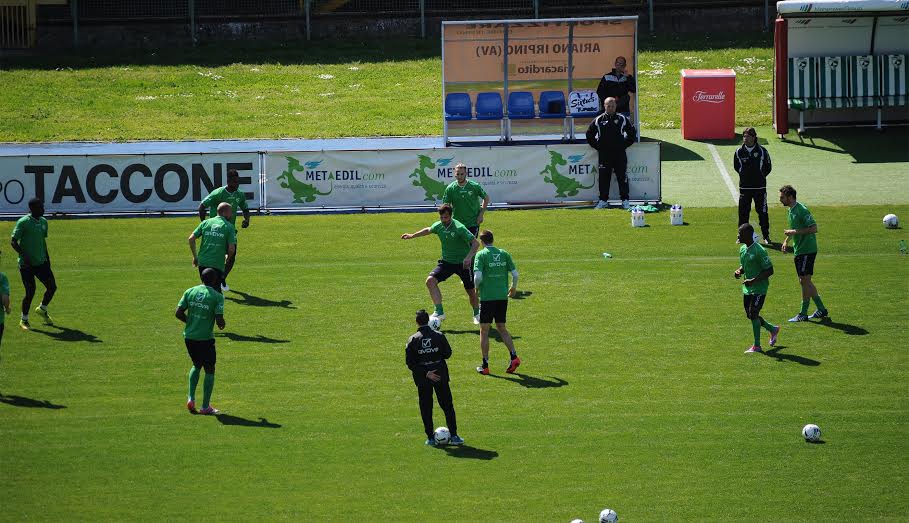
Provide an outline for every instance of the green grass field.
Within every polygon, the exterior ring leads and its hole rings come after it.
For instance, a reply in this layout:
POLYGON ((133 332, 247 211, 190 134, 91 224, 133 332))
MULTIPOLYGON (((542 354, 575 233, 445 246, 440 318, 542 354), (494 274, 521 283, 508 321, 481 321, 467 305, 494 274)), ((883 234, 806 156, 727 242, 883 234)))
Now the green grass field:
MULTIPOLYGON (((159 139, 254 138, 441 135, 441 57, 438 39, 349 42, 324 41, 277 44, 220 44, 191 49, 97 51, 90 54, 8 58, 0 63, 0 83, 5 89, 0 101, 0 141, 131 140, 159 139)), ((640 36, 639 88, 643 130, 679 127, 679 71, 684 68, 734 67, 737 72, 737 118, 739 125, 769 125, 771 112, 772 40, 768 33, 665 38, 640 36)), ((613 56, 604 61, 605 71, 611 67, 613 56)))
MULTIPOLYGON (((906 259, 896 251, 905 230, 884 230, 879 219, 886 211, 909 217, 909 205, 895 206, 814 206, 820 229, 816 283, 832 313, 832 323, 784 324, 778 348, 765 355, 743 355, 751 336, 732 271, 738 264, 728 209, 686 209, 687 227, 669 227, 667 214, 648 215, 650 227, 632 230, 625 212, 581 210, 492 212, 486 222, 519 265, 524 298, 512 301, 508 321, 524 364, 515 377, 503 373, 508 354, 500 343, 492 343, 493 377, 479 377, 472 368, 479 362, 478 334, 462 291, 451 281, 442 285, 449 317, 444 326, 455 350, 450 364, 460 427, 469 447, 441 451, 423 446, 415 389, 403 361, 403 345, 412 330, 412 311, 430 305, 423 281, 439 253, 434 237, 404 242, 398 236, 428 224, 429 214, 257 217, 241 235, 240 252, 226 306, 227 330, 218 336, 219 362, 214 404, 228 413, 219 419, 188 415, 183 408, 188 361, 173 310, 182 291, 197 279, 183 241, 194 219, 54 220, 49 241, 60 289, 52 307, 57 323, 22 333, 8 317, 0 370, 0 479, 4 490, 1 520, 273 519, 418 521, 471 520, 591 521, 604 505, 616 509, 623 520, 832 520, 846 514, 862 520, 901 520, 909 509, 907 394, 909 359, 901 341, 909 318, 906 259), (822 426, 824 445, 802 442, 799 429, 809 421, 822 426)), ((764 314, 779 323, 796 313, 800 297, 790 255, 771 252, 776 269, 764 314)), ((14 309, 22 291, 6 248, 2 265, 13 281, 14 309)), ((783 228, 784 212, 777 206, 770 215, 774 231, 783 228)))

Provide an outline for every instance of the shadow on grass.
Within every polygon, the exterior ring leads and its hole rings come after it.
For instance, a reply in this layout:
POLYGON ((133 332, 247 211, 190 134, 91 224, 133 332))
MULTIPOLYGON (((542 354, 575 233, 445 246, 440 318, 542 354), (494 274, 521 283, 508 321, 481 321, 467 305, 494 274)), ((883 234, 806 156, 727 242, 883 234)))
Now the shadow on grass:
POLYGON ((532 376, 520 373, 516 373, 509 375, 501 375, 489 374, 489 377, 514 382, 526 388, 538 389, 545 388, 557 388, 567 386, 568 382, 563 379, 551 376, 546 379, 532 376))
POLYGON ((785 144, 839 154, 847 154, 853 157, 855 163, 888 163, 909 162, 909 148, 905 147, 909 139, 909 129, 902 127, 889 127, 883 134, 866 128, 846 128, 812 129, 809 134, 784 140, 785 144))
POLYGON ((449 446, 441 447, 450 457, 461 458, 485 460, 491 460, 499 456, 497 451, 481 449, 467 445, 461 445, 459 446, 449 446))
POLYGON ((270 422, 266 419, 260 417, 258 421, 251 420, 228 414, 218 414, 215 416, 222 425, 249 427, 266 428, 281 428, 282 425, 270 422))
POLYGON ((700 161, 704 160, 704 157, 692 150, 675 143, 663 141, 660 146, 660 155, 662 161, 700 161))
POLYGON ((259 307, 278 307, 283 308, 296 309, 292 302, 288 300, 275 301, 245 293, 241 291, 232 290, 228 293, 239 295, 241 299, 225 294, 224 299, 241 305, 259 307))
POLYGON ((4 395, 0 392, 0 403, 4 403, 15 407, 36 408, 42 408, 56 410, 67 408, 65 405, 58 405, 46 400, 37 400, 15 395, 4 395))
POLYGON ((779 361, 789 361, 808 366, 818 366, 822 363, 813 359, 792 354, 780 353, 779 351, 787 347, 782 345, 778 345, 775 347, 761 353, 766 356, 771 357, 779 361))
POLYGON ((829 318, 824 318, 818 321, 808 321, 810 324, 832 328, 840 331, 847 335, 854 336, 861 336, 869 334, 869 331, 859 326, 835 322, 829 318))
POLYGON ((276 344, 289 343, 290 340, 285 340, 270 338, 263 335, 249 336, 229 332, 227 333, 220 333, 216 336, 226 338, 232 341, 241 342, 250 342, 257 343, 276 344))
MULTIPOLYGON (((481 334, 479 329, 474 330, 442 330, 443 334, 451 334, 455 335, 466 334, 474 334, 478 336, 481 334)), ((494 328, 490 328, 490 338, 502 344, 501 334, 494 328)), ((522 338, 519 336, 512 335, 512 340, 518 340, 522 338)))
POLYGON ((69 342, 79 342, 100 343, 104 342, 95 336, 77 329, 73 329, 54 324, 45 324, 45 328, 56 329, 57 332, 31 327, 31 331, 45 335, 58 341, 69 342))
POLYGON ((177 46, 158 49, 138 49, 126 48, 77 51, 70 50, 52 54, 12 56, 0 56, 0 63, 8 68, 53 70, 59 68, 84 69, 119 65, 142 66, 166 66, 193 65, 203 67, 220 67, 234 64, 317 65, 345 64, 350 62, 371 63, 393 62, 439 58, 441 54, 441 42, 437 39, 377 38, 357 40, 339 39, 305 42, 298 41, 278 42, 273 41, 253 42, 202 42, 197 47, 177 46))
POLYGON ((525 299, 531 296, 534 293, 531 291, 524 291, 518 290, 520 291, 516 291, 516 294, 512 299, 520 300, 525 299))

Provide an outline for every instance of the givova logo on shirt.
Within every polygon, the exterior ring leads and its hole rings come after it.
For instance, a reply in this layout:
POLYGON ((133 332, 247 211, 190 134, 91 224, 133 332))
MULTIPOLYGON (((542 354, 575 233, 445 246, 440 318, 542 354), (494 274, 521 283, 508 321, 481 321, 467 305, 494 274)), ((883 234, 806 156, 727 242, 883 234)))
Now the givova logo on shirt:
POLYGON ((492 261, 488 263, 488 267, 500 267, 508 265, 506 262, 501 260, 502 256, 501 253, 494 253, 491 255, 492 261))
POLYGON ((598 172, 593 165, 581 162, 583 155, 577 155, 569 156, 571 163, 561 154, 553 150, 549 150, 550 160, 548 165, 543 168, 539 174, 543 176, 545 182, 552 184, 555 188, 555 197, 564 198, 578 195, 581 189, 589 189, 593 187, 596 180, 594 175, 598 172), (568 174, 583 175, 591 175, 591 185, 585 186, 576 179, 561 173, 558 169, 568 167, 568 174))
POLYGON ((418 354, 425 354, 434 352, 438 352, 438 348, 433 346, 431 338, 423 338, 421 341, 421 348, 417 350, 418 354))

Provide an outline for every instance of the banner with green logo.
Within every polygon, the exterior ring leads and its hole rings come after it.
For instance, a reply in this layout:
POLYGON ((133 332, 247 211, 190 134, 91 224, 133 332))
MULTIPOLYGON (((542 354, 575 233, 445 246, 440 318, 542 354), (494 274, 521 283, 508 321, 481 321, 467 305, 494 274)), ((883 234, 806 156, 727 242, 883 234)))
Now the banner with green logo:
MULTIPOLYGON (((455 166, 460 162, 467 166, 468 178, 482 184, 494 203, 524 204, 581 201, 596 201, 598 197, 597 153, 586 144, 473 147, 412 150, 271 152, 265 154, 265 206, 269 208, 310 207, 358 207, 432 205, 439 203, 446 186, 454 181, 455 166)), ((627 152, 631 200, 657 201, 661 198, 660 144, 655 142, 635 143, 627 152)), ((609 199, 618 199, 618 188, 613 176, 609 199)))

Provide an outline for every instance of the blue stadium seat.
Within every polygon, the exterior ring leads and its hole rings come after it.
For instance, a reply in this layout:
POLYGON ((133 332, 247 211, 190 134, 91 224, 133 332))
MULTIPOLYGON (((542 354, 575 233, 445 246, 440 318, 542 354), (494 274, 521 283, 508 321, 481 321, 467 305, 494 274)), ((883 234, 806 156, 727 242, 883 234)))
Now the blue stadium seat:
POLYGON ((445 99, 445 119, 448 121, 459 121, 470 120, 472 117, 472 109, 470 97, 467 93, 448 93, 445 99))
POLYGON ((566 103, 563 91, 544 91, 540 93, 539 102, 539 118, 564 118, 566 115, 566 103))
POLYGON ((533 119, 535 115, 534 102, 532 93, 524 91, 517 91, 509 93, 508 104, 508 115, 510 119, 533 119))
POLYGON ((501 95, 497 92, 485 92, 477 94, 476 109, 476 120, 501 120, 503 117, 503 105, 501 95))

